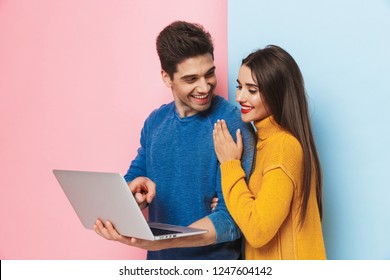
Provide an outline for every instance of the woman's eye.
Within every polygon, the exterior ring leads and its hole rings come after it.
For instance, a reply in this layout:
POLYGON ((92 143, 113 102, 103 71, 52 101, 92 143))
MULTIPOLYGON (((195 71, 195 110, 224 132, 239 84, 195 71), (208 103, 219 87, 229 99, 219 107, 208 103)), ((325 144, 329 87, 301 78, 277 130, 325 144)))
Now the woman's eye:
POLYGON ((256 94, 257 92, 257 90, 251 89, 248 91, 252 94, 256 94))

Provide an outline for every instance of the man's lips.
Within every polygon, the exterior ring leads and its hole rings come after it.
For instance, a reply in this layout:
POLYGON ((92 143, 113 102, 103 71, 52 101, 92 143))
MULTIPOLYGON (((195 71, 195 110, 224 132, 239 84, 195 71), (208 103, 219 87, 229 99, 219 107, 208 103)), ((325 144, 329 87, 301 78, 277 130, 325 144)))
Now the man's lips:
POLYGON ((204 94, 206 95, 191 95, 192 99, 193 97, 194 99, 197 103, 203 104, 201 103, 206 103, 208 102, 209 94, 204 94))
POLYGON ((253 108, 254 107, 250 106, 241 105, 241 112, 242 114, 246 114, 250 112, 253 108))

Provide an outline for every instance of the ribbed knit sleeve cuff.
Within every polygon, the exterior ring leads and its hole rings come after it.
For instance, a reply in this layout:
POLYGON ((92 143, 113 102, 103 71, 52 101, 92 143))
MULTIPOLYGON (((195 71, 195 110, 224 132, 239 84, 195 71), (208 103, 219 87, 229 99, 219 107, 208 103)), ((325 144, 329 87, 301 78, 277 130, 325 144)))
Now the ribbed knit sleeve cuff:
POLYGON ((221 179, 223 188, 228 187, 234 186, 236 182, 242 178, 245 178, 246 175, 241 165, 241 161, 239 160, 231 160, 225 162, 221 164, 221 179))

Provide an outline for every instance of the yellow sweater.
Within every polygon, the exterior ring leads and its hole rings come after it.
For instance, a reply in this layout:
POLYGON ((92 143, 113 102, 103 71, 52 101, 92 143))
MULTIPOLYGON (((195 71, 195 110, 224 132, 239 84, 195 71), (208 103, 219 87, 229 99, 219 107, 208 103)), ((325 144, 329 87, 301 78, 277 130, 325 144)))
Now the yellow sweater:
POLYGON ((238 159, 226 162, 221 165, 222 189, 227 208, 245 236, 245 259, 326 259, 321 223, 316 198, 315 184, 312 184, 306 217, 302 228, 299 230, 299 210, 302 186, 303 162, 303 152, 300 144, 295 137, 283 130, 276 123, 271 116, 261 121, 254 123, 257 129, 258 139, 255 166, 248 185, 245 180, 245 174, 238 159))

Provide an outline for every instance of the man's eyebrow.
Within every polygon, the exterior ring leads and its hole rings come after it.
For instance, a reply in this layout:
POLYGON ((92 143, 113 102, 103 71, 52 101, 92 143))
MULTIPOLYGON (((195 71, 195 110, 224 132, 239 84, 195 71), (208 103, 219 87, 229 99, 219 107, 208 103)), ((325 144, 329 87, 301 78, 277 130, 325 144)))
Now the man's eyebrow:
POLYGON ((208 74, 215 71, 216 67, 217 66, 214 66, 210 68, 207 72, 207 74, 208 74))

